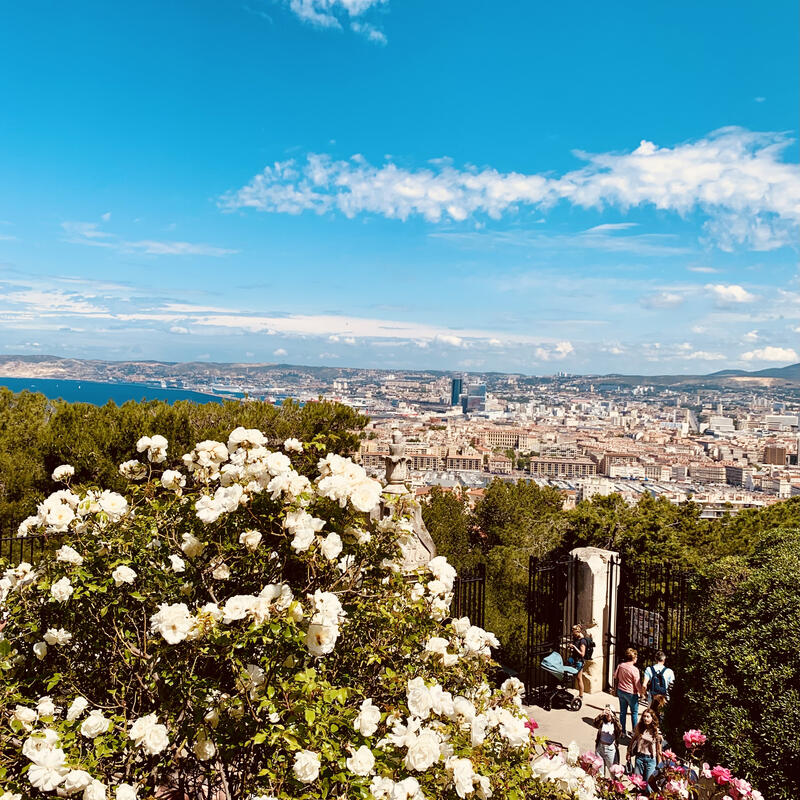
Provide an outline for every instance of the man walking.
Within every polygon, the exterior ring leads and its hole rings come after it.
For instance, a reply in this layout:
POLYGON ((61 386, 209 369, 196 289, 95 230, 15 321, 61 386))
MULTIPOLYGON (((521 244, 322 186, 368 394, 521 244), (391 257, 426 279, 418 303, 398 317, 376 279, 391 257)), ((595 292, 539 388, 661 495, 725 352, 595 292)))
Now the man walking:
POLYGON ((662 651, 658 651, 655 656, 655 663, 647 667, 644 674, 643 687, 643 692, 646 692, 646 697, 648 705, 652 702, 654 696, 660 695, 668 699, 671 687, 675 679, 675 675, 672 669, 665 666, 666 654, 662 651))

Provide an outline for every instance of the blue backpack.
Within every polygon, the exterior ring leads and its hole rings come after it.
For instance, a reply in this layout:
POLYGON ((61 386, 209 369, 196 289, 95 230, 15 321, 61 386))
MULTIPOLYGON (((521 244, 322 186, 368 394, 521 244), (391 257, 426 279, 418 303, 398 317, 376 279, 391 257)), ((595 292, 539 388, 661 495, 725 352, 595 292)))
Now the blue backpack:
POLYGON ((652 676, 650 683, 650 690, 652 695, 662 695, 666 696, 668 693, 668 689, 666 680, 664 676, 667 667, 662 667, 661 671, 658 672, 655 665, 651 666, 652 676))

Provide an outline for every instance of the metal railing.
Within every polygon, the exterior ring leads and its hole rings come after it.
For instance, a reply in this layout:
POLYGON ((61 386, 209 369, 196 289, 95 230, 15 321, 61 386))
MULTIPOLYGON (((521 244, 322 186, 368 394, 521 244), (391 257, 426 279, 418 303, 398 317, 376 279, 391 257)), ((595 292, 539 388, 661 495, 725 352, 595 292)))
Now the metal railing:
POLYGON ((462 570, 455 580, 453 590, 453 600, 451 606, 451 615, 458 618, 468 616, 472 624, 482 628, 485 627, 485 594, 486 572, 485 564, 480 564, 475 568, 462 570))

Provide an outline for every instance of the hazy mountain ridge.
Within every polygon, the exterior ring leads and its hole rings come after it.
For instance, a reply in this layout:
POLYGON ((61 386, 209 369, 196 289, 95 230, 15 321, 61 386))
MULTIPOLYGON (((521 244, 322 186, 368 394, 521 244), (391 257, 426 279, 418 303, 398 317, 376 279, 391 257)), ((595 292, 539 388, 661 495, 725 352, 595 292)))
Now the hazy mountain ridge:
MULTIPOLYGON (((228 379, 240 377, 291 382, 292 378, 312 377, 321 381, 370 375, 385 375, 401 373, 435 376, 454 374, 441 370, 414 369, 398 370, 340 367, 295 365, 271 362, 253 363, 217 362, 118 361, 68 358, 49 355, 13 355, 0 355, 0 375, 5 377, 84 380, 104 382, 139 382, 219 378, 228 379)), ((705 375, 660 375, 654 376, 617 374, 576 376, 571 378, 587 377, 599 383, 660 385, 665 386, 708 385, 740 386, 750 384, 764 386, 800 385, 800 363, 752 371, 729 369, 705 375)), ((500 376, 505 373, 486 372, 477 374, 500 376)))

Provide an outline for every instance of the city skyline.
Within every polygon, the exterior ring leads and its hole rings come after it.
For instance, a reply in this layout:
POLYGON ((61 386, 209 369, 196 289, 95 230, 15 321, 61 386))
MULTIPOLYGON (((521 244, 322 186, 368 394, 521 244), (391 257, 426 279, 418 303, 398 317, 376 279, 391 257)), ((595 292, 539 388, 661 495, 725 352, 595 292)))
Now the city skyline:
POLYGON ((796 250, 800 204, 797 134, 797 7, 782 1, 758 16, 743 2, 646 10, 625 2, 614 9, 584 8, 581 13, 509 2, 487 10, 476 4, 351 0, 252 1, 239 6, 215 0, 111 7, 88 1, 68 8, 37 1, 4 10, 1 54, 7 110, 0 133, 6 163, 0 213, 0 352, 123 360, 267 362, 339 366, 549 373, 704 374, 727 368, 756 370, 800 361, 800 284, 796 250))

